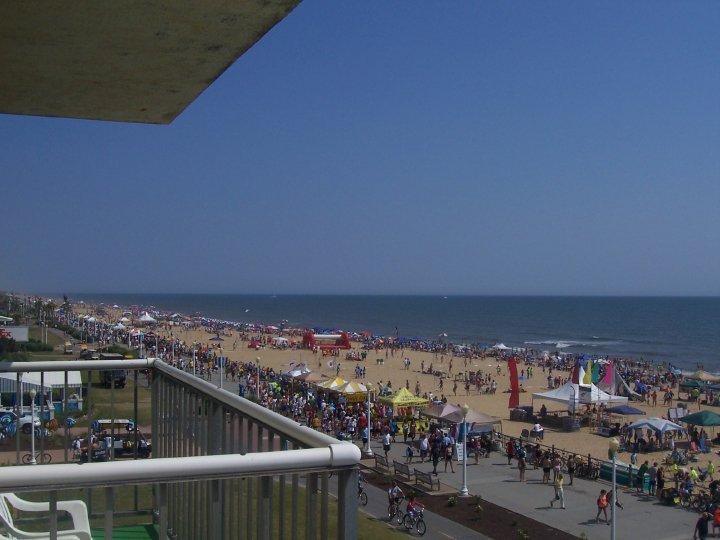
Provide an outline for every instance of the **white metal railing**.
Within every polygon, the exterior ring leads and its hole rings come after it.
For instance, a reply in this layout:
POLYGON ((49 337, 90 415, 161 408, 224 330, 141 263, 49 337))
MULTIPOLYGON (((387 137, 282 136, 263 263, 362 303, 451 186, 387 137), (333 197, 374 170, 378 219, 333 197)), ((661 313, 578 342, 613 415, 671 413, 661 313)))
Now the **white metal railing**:
MULTIPOLYGON (((58 493, 68 490, 83 490, 90 516, 103 515, 106 538, 112 535, 116 491, 135 486, 135 514, 155 515, 160 538, 243 538, 297 538, 301 531, 305 538, 328 538, 330 533, 339 538, 355 538, 357 534, 357 470, 361 453, 355 445, 341 442, 166 364, 158 359, 136 360, 29 362, 0 363, 0 371, 19 373, 45 371, 147 370, 152 412, 152 459, 107 462, 80 464, 67 463, 30 467, 7 467, 0 476, 0 492, 27 492, 46 493, 50 501, 49 538, 56 538, 58 493), (337 520, 331 523, 328 513, 331 478, 336 476, 337 520), (99 489, 105 494, 103 514, 93 514, 93 492, 99 489), (152 493, 152 507, 144 510, 138 505, 138 487, 152 493)), ((93 383, 89 376, 85 392, 90 397, 93 383)), ((136 374, 134 398, 136 415, 138 402, 136 374)))

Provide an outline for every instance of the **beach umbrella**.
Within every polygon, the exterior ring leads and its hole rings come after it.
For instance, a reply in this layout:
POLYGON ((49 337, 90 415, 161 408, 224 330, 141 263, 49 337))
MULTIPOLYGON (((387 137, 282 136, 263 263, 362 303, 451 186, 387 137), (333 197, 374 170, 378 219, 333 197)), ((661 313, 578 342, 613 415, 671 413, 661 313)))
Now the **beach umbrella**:
POLYGON ((121 323, 119 323, 114 326, 113 327, 114 330, 121 330, 125 329, 125 326, 121 323))
POLYGON ((703 410, 680 418, 679 421, 688 424, 698 426, 720 426, 720 415, 714 412, 707 410, 703 410))
POLYGON ((613 414, 624 415, 645 415, 646 413, 639 409, 632 407, 628 405, 617 406, 611 407, 606 409, 606 411, 613 414))
POLYGON ((633 429, 650 428, 665 434, 666 431, 684 431, 683 427, 675 423, 668 420, 656 417, 650 417, 650 418, 639 420, 633 423, 628 426, 629 429, 633 429))
POLYGON ((224 342, 225 340, 219 336, 219 334, 209 339, 209 341, 216 342, 224 342))

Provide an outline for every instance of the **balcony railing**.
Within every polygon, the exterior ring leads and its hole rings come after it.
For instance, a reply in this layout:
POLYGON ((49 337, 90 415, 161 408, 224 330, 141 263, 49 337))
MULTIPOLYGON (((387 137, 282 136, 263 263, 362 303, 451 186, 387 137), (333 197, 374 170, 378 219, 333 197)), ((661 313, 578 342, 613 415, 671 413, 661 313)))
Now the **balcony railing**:
MULTIPOLYGON (((108 462, 78 464, 69 462, 70 429, 64 427, 63 463, 38 466, 7 467, 0 476, 0 493, 11 492, 30 499, 49 502, 49 512, 40 518, 15 520, 19 528, 48 531, 48 538, 57 538, 64 514, 56 509, 59 500, 82 498, 96 531, 111 539, 118 526, 139 525, 153 528, 160 538, 194 539, 277 538, 355 538, 357 534, 357 469, 361 452, 353 445, 335 440, 155 359, 116 361, 83 361, 0 363, 0 372, 17 372, 17 391, 21 393, 23 373, 82 371, 88 438, 95 416, 93 371, 128 370, 132 375, 132 411, 136 422, 143 405, 138 393, 149 394, 152 451, 150 460, 138 457, 137 430, 130 434, 136 441, 128 460, 110 454, 108 462)), ((128 410, 128 404, 118 400, 113 384, 105 408, 113 431, 116 409, 128 410)), ((21 462, 21 437, 16 435, 16 465, 21 462)), ((66 411, 69 389, 65 388, 61 395, 66 411)), ((44 438, 41 437, 38 448, 42 456, 44 438)), ((16 396, 17 407, 22 403, 22 395, 16 396)), ((109 437, 114 442, 117 434, 112 432, 109 437)), ((45 400, 42 409, 50 408, 45 400)))

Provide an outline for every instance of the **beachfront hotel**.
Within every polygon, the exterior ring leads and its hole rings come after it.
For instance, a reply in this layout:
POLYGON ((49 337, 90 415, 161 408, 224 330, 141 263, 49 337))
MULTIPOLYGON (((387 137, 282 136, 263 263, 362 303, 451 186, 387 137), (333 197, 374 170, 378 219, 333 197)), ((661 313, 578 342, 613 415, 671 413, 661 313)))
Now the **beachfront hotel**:
MULTIPOLYGON (((28 448, 17 432, 14 465, 0 474, 0 510, 5 538, 89 539, 94 538, 353 538, 357 536, 357 469, 361 453, 357 447, 323 435, 156 360, 141 360, 2 363, 0 372, 16 374, 16 427, 32 398, 54 391, 61 396, 56 406, 59 420, 74 403, 72 384, 84 381, 75 391, 87 400, 98 383, 98 371, 116 367, 129 372, 134 391, 122 397, 112 383, 110 431, 123 410, 136 419, 146 417, 152 424, 152 459, 140 459, 137 428, 131 458, 79 464, 71 463, 69 430, 66 425, 65 463, 21 466, 28 448), (151 397, 146 401, 138 394, 139 387, 151 397), (102 530, 89 528, 101 518, 102 530), (133 526, 139 522, 154 524, 147 527, 133 526)), ((0 9, 0 47, 3 53, 0 113, 163 124, 172 122, 220 74, 295 7, 300 0, 259 1, 179 3, 167 1, 136 3, 4 3, 0 9)), ((37 441, 37 462, 44 462, 44 438, 37 441)), ((88 411, 88 440, 91 426, 97 419, 88 411)))

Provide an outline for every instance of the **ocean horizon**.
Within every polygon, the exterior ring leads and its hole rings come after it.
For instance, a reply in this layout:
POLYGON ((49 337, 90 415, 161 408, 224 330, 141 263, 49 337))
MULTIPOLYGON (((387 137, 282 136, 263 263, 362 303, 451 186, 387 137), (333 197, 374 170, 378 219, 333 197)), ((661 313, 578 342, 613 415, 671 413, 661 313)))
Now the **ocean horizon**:
POLYGON ((691 370, 699 364, 710 370, 720 370, 720 297, 680 296, 513 296, 457 295, 270 294, 74 293, 68 296, 74 301, 111 304, 152 306, 160 310, 175 311, 189 315, 199 313, 208 317, 244 323, 275 324, 285 320, 292 326, 335 328, 351 331, 370 331, 377 335, 395 335, 433 339, 444 333, 454 343, 493 345, 497 343, 540 350, 587 353, 613 357, 627 357, 673 364, 691 370))

